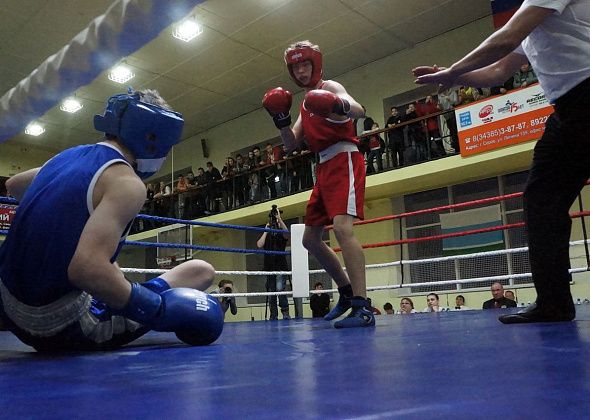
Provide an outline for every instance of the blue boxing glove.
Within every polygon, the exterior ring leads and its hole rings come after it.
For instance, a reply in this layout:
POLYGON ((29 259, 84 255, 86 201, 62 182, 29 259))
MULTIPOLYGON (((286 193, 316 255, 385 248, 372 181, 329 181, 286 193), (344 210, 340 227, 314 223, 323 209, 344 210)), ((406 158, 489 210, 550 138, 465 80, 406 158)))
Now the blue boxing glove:
POLYGON ((132 283, 132 290, 129 300, 124 308, 120 311, 121 315, 147 326, 157 331, 175 332, 178 338, 190 345, 206 345, 215 341, 220 335, 222 331, 224 318, 222 309, 217 299, 197 290, 189 288, 173 288, 159 294, 137 283, 132 283))

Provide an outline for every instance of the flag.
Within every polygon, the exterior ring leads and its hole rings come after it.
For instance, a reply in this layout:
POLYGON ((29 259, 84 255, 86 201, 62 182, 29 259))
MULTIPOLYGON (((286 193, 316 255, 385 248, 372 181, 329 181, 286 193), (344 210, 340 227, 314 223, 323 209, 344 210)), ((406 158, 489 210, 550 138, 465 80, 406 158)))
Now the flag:
POLYGON ((491 0, 491 4, 493 17, 494 28, 497 29, 505 25, 512 16, 516 11, 520 7, 524 0, 491 0))
MULTIPOLYGON (((502 225, 500 204, 490 206, 445 214, 440 215, 441 228, 443 234, 462 232, 478 229, 502 225)), ((443 256, 455 255, 496 250, 504 248, 504 238, 502 230, 454 237, 443 239, 443 256)))

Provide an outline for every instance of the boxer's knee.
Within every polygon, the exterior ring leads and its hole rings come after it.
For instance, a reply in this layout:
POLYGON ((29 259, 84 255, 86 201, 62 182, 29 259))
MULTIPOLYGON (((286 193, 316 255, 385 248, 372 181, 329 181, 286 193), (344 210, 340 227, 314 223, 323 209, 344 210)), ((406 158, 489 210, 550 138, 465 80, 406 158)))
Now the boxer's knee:
POLYGON ((209 263, 205 261, 201 260, 192 260, 185 263, 189 264, 189 268, 191 273, 191 277, 194 278, 196 283, 194 288, 201 290, 204 290, 208 288, 212 285, 215 274, 215 270, 213 266, 209 263))

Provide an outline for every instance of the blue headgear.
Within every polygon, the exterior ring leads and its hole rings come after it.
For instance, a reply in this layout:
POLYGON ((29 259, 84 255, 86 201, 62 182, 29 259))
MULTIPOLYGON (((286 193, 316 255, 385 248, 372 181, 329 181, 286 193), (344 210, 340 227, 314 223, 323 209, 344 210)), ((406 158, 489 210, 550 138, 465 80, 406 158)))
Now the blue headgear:
POLYGON ((110 97, 107 103, 104 115, 95 115, 94 120, 95 129, 118 138, 133 154, 136 160, 135 171, 140 178, 144 179, 149 177, 159 170, 173 145, 177 144, 180 139, 184 122, 182 114, 167 110, 161 107, 141 101, 141 92, 136 92, 127 94, 120 94, 110 97))

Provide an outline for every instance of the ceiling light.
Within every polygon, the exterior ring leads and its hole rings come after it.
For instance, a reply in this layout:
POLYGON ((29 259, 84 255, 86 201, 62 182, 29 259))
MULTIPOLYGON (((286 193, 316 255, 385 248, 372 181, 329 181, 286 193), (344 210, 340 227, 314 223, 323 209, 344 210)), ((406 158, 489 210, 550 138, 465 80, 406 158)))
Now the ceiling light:
POLYGON ((176 28, 173 33, 173 37, 174 37, 183 41, 188 42, 203 32, 202 26, 198 24, 196 20, 192 19, 188 19, 179 24, 176 28))
POLYGON ((111 71, 108 76, 109 80, 122 84, 136 76, 130 69, 123 65, 119 65, 112 70, 111 71))
POLYGON ((45 132, 45 130, 42 126, 37 123, 30 123, 25 129, 25 134, 31 135, 34 136, 38 136, 43 133, 45 132))
POLYGON ((70 113, 74 113, 78 111, 83 108, 83 105, 77 100, 73 98, 66 98, 68 99, 64 100, 60 106, 60 110, 70 113))

